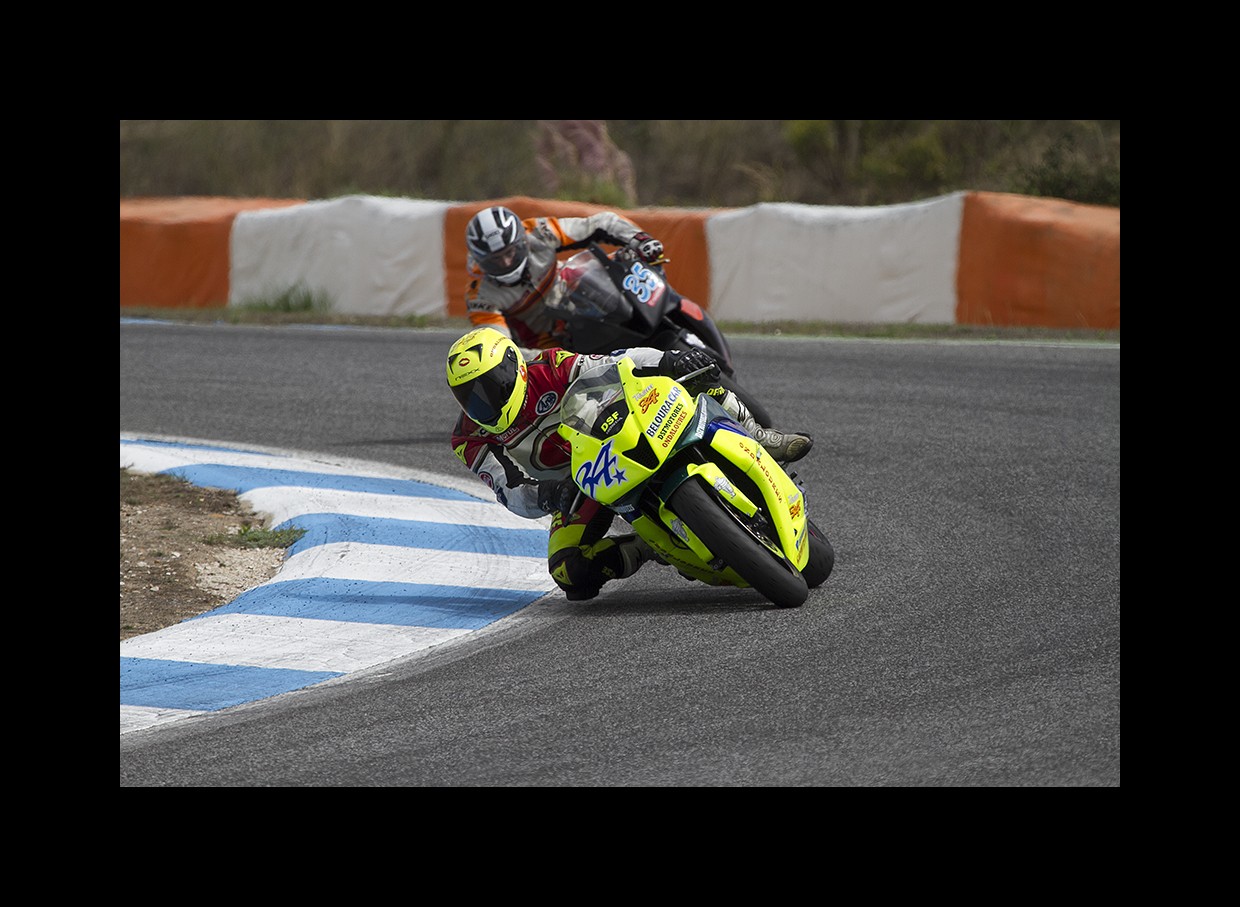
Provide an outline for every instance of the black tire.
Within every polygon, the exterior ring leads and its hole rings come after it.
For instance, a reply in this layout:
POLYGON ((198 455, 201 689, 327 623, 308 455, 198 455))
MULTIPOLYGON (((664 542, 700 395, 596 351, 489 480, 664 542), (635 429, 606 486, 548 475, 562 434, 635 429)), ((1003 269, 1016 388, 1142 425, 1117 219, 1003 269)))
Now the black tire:
POLYGON ((808 587, 803 576, 787 561, 779 559, 770 551, 739 521, 734 513, 704 488, 700 482, 692 478, 682 483, 672 494, 670 503, 673 510, 705 545, 748 583, 777 607, 788 608, 801 606, 808 597, 808 587))
POLYGON ((809 588, 815 588, 821 585, 830 575, 833 569, 835 555, 833 547, 826 535, 810 520, 807 525, 809 540, 809 558, 802 574, 809 588))
POLYGON ((773 428, 773 422, 769 413, 764 405, 738 383, 734 377, 723 374, 720 378, 720 384, 735 394, 749 411, 760 427, 767 428, 773 428))

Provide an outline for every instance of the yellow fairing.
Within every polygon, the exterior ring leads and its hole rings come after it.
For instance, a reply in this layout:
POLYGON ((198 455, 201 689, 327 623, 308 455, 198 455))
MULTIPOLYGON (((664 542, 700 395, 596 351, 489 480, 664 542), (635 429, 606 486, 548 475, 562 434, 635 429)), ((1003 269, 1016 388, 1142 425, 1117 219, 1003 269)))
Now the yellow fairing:
MULTIPOLYGON (((650 420, 624 419, 623 409, 617 407, 610 417, 601 419, 602 431, 612 431, 603 442, 584 433, 574 431, 567 425, 560 425, 559 433, 571 442, 575 477, 580 487, 589 487, 591 496, 604 505, 612 505, 646 481, 660 469, 679 436, 692 418, 695 408, 692 397, 679 385, 666 377, 653 377, 635 385, 626 385, 625 390, 633 394, 626 399, 628 406, 650 414, 650 420), (643 447, 654 455, 643 462, 633 459, 632 455, 643 447), (621 426, 612 430, 611 420, 621 426)), ((631 366, 627 377, 631 379, 631 366)))
MULTIPOLYGON (((712 448, 745 472, 753 480, 764 496, 768 511, 781 537, 794 539, 794 550, 784 552, 798 569, 803 569, 808 561, 807 522, 803 496, 800 490, 768 453, 753 439, 732 431, 718 430, 711 441, 712 448)), ((743 514, 752 515, 756 508, 736 489, 736 496, 743 501, 743 505, 732 502, 743 514)), ((712 464, 702 464, 697 471, 704 472, 712 464)), ((709 484, 718 488, 712 475, 709 484)), ((722 494, 723 499, 732 500, 727 494, 722 494)), ((727 481, 719 471, 719 477, 727 481)))

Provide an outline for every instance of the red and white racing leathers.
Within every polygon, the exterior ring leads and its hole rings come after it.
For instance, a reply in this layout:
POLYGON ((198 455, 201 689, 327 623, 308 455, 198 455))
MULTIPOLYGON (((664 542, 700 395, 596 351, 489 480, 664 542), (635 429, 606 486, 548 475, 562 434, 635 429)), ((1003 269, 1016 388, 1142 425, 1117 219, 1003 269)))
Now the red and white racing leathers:
POLYGON ((559 435, 560 405, 567 388, 580 374, 601 371, 627 355, 638 369, 658 367, 665 352, 653 348, 636 347, 604 355, 585 355, 558 348, 543 350, 527 361, 527 395, 519 416, 508 430, 500 434, 494 434, 479 426, 462 412, 453 430, 451 443, 456 454, 478 478, 495 492, 497 500, 516 515, 536 519, 546 515, 538 505, 537 481, 564 479, 570 472, 571 450, 568 442, 559 435))

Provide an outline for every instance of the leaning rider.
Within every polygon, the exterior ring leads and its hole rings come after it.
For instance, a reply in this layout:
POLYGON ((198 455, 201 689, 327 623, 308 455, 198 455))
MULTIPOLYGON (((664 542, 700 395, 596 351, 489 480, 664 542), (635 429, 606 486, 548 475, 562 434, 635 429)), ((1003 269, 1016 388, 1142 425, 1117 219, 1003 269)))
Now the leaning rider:
POLYGON ((491 327, 514 340, 528 357, 538 350, 557 346, 562 316, 556 308, 567 289, 557 267, 557 252, 585 247, 591 241, 622 247, 645 263, 658 264, 664 261, 664 244, 621 216, 609 210, 583 217, 539 216, 522 221, 507 207, 493 206, 477 212, 466 227, 466 241, 469 264, 473 278, 467 289, 465 299, 468 316, 475 327, 491 327))
POLYGON ((699 349, 665 351, 641 346, 604 355, 585 355, 558 348, 543 349, 527 361, 515 342, 491 327, 470 330, 449 348, 446 365, 447 382, 462 411, 452 431, 451 442, 457 457, 496 494, 496 499, 514 513, 534 520, 551 514, 548 560, 549 573, 571 602, 595 598, 606 581, 632 576, 654 554, 648 545, 634 533, 607 538, 615 513, 586 497, 576 512, 570 512, 578 490, 571 477, 571 447, 559 434, 560 406, 568 387, 579 375, 600 372, 626 356, 633 361, 635 375, 664 375, 678 379, 708 369, 686 383, 691 393, 710 393, 778 462, 793 462, 808 454, 813 442, 809 435, 761 428, 735 394, 718 385, 719 369, 712 358, 699 349))

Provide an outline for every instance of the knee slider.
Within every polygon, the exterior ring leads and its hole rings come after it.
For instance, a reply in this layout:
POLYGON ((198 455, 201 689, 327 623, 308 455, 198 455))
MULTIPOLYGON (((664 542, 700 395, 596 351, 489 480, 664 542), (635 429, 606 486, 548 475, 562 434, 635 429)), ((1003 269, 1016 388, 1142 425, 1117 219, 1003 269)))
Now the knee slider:
POLYGON ((578 547, 571 547, 561 550, 550 556, 548 563, 550 574, 560 588, 566 591, 577 589, 597 589, 601 586, 603 579, 596 566, 578 547))

